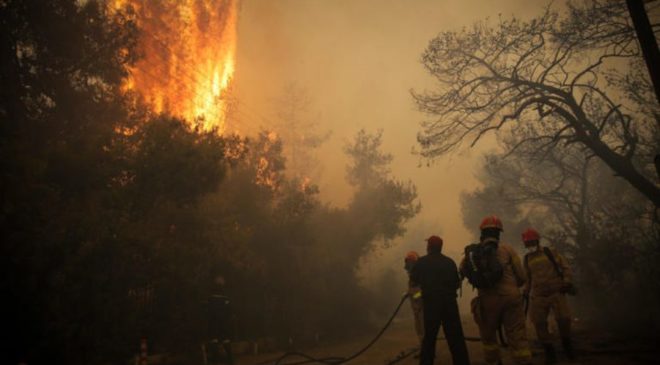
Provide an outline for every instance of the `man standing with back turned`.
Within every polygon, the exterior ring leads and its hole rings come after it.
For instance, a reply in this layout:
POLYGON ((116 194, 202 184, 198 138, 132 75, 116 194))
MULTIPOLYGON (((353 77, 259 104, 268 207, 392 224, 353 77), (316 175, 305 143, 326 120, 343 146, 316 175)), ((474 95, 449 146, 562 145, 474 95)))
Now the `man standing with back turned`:
POLYGON ((500 241, 500 234, 503 230, 502 221, 495 215, 484 218, 480 226, 480 242, 466 247, 465 256, 461 264, 461 271, 471 284, 478 289, 478 296, 472 300, 472 311, 475 322, 479 327, 485 359, 488 365, 502 365, 496 333, 499 327, 503 327, 514 362, 520 365, 532 365, 532 357, 527 340, 524 309, 522 297, 519 288, 525 284, 525 276, 520 258, 516 252, 511 246, 500 241))
POLYGON ((420 365, 432 365, 435 357, 435 346, 439 329, 442 325, 452 357, 454 365, 469 365, 469 360, 456 299, 457 291, 461 284, 456 264, 452 259, 442 254, 443 240, 437 236, 432 236, 427 239, 427 255, 420 258, 412 269, 411 280, 421 287, 422 293, 424 320, 424 335, 420 358, 420 365))

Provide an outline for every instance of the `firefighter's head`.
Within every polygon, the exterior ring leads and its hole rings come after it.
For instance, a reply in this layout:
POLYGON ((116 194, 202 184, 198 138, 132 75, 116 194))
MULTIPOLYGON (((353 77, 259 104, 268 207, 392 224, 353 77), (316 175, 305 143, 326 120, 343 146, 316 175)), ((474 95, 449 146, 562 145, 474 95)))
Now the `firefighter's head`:
POLYGON ((406 271, 410 272, 415 264, 419 258, 419 254, 415 251, 411 251, 406 254, 406 255, 404 259, 404 267, 406 271))
POLYGON ((481 230, 480 241, 483 243, 495 242, 499 242, 500 238, 500 234, 503 230, 503 226, 501 221, 498 217, 494 215, 490 215, 483 219, 480 225, 480 232, 481 230))
POLYGON ((435 253, 439 253, 442 251, 443 241, 441 237, 437 236, 434 235, 429 237, 426 241, 427 241, 427 253, 431 254, 435 253))
POLYGON ((526 249, 531 252, 535 251, 539 248, 540 238, 540 234, 536 230, 532 228, 527 228, 522 234, 522 240, 526 249))

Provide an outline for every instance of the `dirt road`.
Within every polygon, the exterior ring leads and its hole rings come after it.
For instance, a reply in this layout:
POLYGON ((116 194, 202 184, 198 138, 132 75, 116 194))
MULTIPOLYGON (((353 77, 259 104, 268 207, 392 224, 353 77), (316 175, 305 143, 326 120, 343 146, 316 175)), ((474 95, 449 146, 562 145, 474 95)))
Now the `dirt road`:
MULTIPOLYGON (((660 350, 649 343, 643 343, 630 339, 621 339, 614 335, 591 331, 577 327, 575 342, 579 360, 567 363, 558 347, 559 364, 602 365, 619 365, 660 364, 660 350)), ((398 318, 376 343, 361 356, 351 361, 351 365, 384 365, 397 358, 401 353, 417 347, 418 343, 413 328, 412 321, 407 318, 398 318)), ((335 344, 304 350, 308 355, 318 358, 333 356, 347 357, 359 350, 371 340, 371 336, 364 336, 335 344)), ((276 358, 283 353, 271 353, 254 356, 243 356, 237 359, 237 365, 256 365, 276 358)), ((484 364, 480 342, 467 341, 472 364, 484 364)), ((435 364, 451 364, 451 358, 445 341, 438 342, 435 364)), ((478 330, 470 318, 463 318, 464 329, 466 336, 478 337, 478 330)), ((534 364, 544 364, 542 350, 536 346, 532 340, 532 348, 534 356, 534 364)), ((414 356, 409 356, 395 363, 399 365, 413 365, 419 362, 414 356)), ((504 364, 513 364, 506 350, 502 349, 504 364)), ((292 357, 285 360, 282 364, 300 361, 301 358, 292 357)), ((527 331, 534 340, 533 331, 530 326, 527 331)), ((274 364, 273 360, 268 365, 274 364)))

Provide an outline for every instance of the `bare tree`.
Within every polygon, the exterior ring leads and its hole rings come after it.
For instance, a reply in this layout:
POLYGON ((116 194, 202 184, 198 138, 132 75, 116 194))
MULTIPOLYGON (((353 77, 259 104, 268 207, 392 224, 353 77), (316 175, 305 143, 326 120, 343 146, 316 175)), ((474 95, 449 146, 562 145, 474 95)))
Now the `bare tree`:
POLYGON ((465 30, 443 32, 431 41, 422 58, 423 64, 440 85, 436 91, 412 92, 420 110, 433 117, 423 123, 418 138, 424 157, 431 158, 450 152, 467 141, 473 146, 488 132, 505 131, 523 137, 507 148, 512 151, 527 143, 547 151, 559 145, 579 144, 585 147, 650 200, 656 207, 660 205, 660 188, 651 180, 652 158, 658 148, 660 115, 647 74, 639 75, 638 66, 643 60, 624 1, 598 0, 583 3, 570 3, 568 12, 561 15, 549 8, 540 16, 528 22, 501 19, 494 25, 482 21, 465 30))
MULTIPOLYGON (((484 188, 466 195, 464 201, 470 197, 482 200, 487 199, 487 206, 513 206, 518 208, 510 211, 516 213, 518 219, 540 215, 544 223, 541 229, 549 229, 561 231, 573 245, 587 244, 590 239, 589 229, 592 225, 591 219, 592 201, 591 197, 593 181, 590 171, 593 164, 592 157, 588 154, 575 147, 559 148, 541 156, 534 149, 523 146, 516 151, 514 155, 491 155, 486 157, 480 177, 484 184, 484 188)), ((517 217, 509 217, 515 221, 517 217)))
MULTIPOLYGON (((478 177, 483 186, 462 195, 462 208, 465 221, 473 220, 494 208, 506 223, 505 234, 520 244, 520 232, 530 225, 542 232, 544 243, 558 247, 573 262, 579 282, 584 289, 581 301, 586 305, 602 302, 600 293, 612 290, 625 290, 630 299, 622 304, 631 312, 644 314, 634 319, 648 321, 647 316, 657 316, 658 312, 648 303, 658 303, 657 284, 644 279, 658 273, 657 267, 659 234, 651 219, 653 207, 644 196, 623 180, 612 176, 610 168, 583 147, 575 144, 555 148, 541 153, 532 146, 525 144, 509 155, 497 154, 486 156, 478 177)), ((617 307, 610 304, 597 310, 606 312, 617 307)))

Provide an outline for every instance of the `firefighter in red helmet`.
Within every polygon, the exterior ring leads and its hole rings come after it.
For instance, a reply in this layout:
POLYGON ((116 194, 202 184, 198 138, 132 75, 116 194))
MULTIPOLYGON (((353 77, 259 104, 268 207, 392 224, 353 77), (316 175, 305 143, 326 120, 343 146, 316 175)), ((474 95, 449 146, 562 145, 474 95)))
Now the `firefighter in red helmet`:
POLYGON ((480 225, 480 229, 482 232, 486 229, 494 229, 499 232, 503 231, 503 225, 500 219, 495 215, 491 215, 486 217, 485 217, 482 221, 480 225))
POLYGON ((472 300, 471 306, 474 319, 479 328, 482 342, 485 360, 487 364, 501 364, 499 348, 497 341, 497 332, 500 327, 504 329, 513 360, 518 364, 531 364, 531 352, 528 344, 525 325, 525 317, 522 298, 520 289, 526 280, 521 260, 513 248, 509 245, 500 241, 500 234, 503 230, 502 221, 496 216, 492 215, 484 218, 480 225, 480 242, 469 245, 465 248, 465 256, 461 264, 461 273, 478 291, 477 297, 472 300))
POLYGON ((432 365, 434 361, 437 337, 439 329, 442 326, 454 365, 466 365, 470 363, 457 304, 457 291, 460 286, 460 280, 455 262, 450 258, 442 254, 443 239, 435 235, 427 238, 427 254, 418 260, 411 273, 411 279, 421 287, 424 313, 424 336, 420 356, 419 365, 432 365))
POLYGON ((414 315, 414 322, 415 330, 421 344, 424 335, 423 318, 423 314, 422 291, 418 284, 417 284, 410 279, 410 275, 412 270, 419 258, 417 251, 411 251, 406 254, 404 261, 404 267, 409 276, 408 287, 408 292, 412 310, 414 315))
POLYGON ((529 299, 529 314, 536 331, 539 342, 543 345, 545 352, 546 365, 556 363, 556 355, 552 341, 552 337, 548 330, 548 317, 551 311, 557 323, 566 356, 570 359, 575 358, 570 334, 571 314, 565 294, 574 294, 575 290, 572 281, 571 271, 564 257, 551 248, 540 245, 540 235, 534 228, 529 228, 522 233, 522 239, 527 251, 524 260, 527 281, 524 288, 524 293, 529 299))

